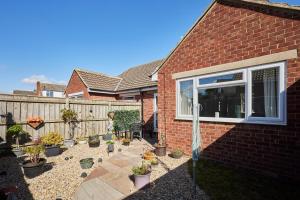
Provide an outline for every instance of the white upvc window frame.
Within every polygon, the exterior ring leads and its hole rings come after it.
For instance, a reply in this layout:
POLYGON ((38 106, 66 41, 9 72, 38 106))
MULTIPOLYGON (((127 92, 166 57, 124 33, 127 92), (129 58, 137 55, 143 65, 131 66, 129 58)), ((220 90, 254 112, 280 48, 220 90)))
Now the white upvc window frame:
POLYGON ((254 123, 258 123, 262 121, 268 123, 282 123, 286 124, 286 66, 285 62, 278 62, 280 63, 275 63, 263 65, 255 66, 257 67, 252 67, 248 69, 248 88, 249 92, 248 99, 249 102, 247 106, 248 108, 247 116, 247 120, 252 122, 254 123), (279 94, 277 98, 277 105, 278 117, 253 117, 251 116, 252 112, 250 112, 252 109, 252 72, 256 70, 260 70, 272 68, 276 68, 274 67, 279 67, 279 79, 278 81, 279 85, 277 93, 279 94))
POLYGON ((245 118, 229 118, 199 117, 199 121, 224 122, 242 123, 265 124, 282 125, 286 125, 287 118, 286 107, 286 62, 280 62, 250 67, 239 70, 235 70, 223 72, 200 76, 185 78, 176 80, 176 119, 181 120, 192 120, 192 115, 181 115, 179 106, 181 105, 179 101, 180 97, 180 82, 189 80, 193 80, 193 105, 198 104, 198 89, 206 89, 219 87, 225 87, 245 85, 245 118), (275 67, 279 67, 279 71, 278 104, 278 118, 268 117, 251 117, 252 103, 252 71, 256 70, 260 70, 275 67), (199 85, 199 79, 207 78, 231 74, 239 73, 242 72, 243 76, 242 80, 224 82, 199 85))
POLYGON ((177 80, 176 83, 176 94, 177 92, 176 97, 176 118, 184 120, 186 119, 188 120, 192 119, 192 115, 184 115, 179 112, 181 112, 181 108, 179 107, 180 103, 180 83, 186 81, 193 81, 193 100, 195 97, 195 90, 194 90, 196 82, 195 84, 195 78, 185 78, 183 79, 177 80))

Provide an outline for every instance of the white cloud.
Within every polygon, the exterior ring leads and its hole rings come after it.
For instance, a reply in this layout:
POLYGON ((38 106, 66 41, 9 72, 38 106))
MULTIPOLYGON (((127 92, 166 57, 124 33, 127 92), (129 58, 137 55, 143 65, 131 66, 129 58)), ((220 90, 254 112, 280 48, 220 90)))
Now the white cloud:
POLYGON ((54 79, 51 79, 47 77, 44 75, 32 75, 32 76, 22 79, 21 82, 29 84, 34 84, 38 81, 42 82, 43 83, 51 83, 62 84, 66 84, 66 81, 61 81, 63 80, 58 81, 54 79))

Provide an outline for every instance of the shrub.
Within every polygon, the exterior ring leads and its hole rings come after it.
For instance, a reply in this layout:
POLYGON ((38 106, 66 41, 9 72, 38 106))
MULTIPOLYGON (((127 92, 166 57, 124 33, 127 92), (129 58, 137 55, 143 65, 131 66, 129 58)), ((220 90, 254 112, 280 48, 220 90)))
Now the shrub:
POLYGON ((61 110, 62 115, 61 117, 64 122, 64 123, 68 123, 69 127, 68 136, 69 138, 67 139, 72 139, 73 137, 72 131, 75 126, 77 122, 77 114, 74 110, 65 108, 61 110), (71 126, 72 124, 73 128, 71 126))
POLYGON ((60 134, 56 133, 48 133, 48 134, 42 137, 41 140, 44 145, 56 145, 60 144, 63 140, 63 138, 60 134))
POLYGON ((32 145, 34 146, 29 146, 25 148, 26 155, 27 153, 32 163, 36 163, 35 164, 39 162, 40 158, 40 156, 39 158, 40 153, 44 152, 44 148, 43 145, 32 145))
POLYGON ((126 131, 130 129, 131 124, 139 121, 140 119, 140 114, 139 110, 116 110, 114 116, 114 124, 113 124, 115 132, 116 131, 126 131))
POLYGON ((180 158, 183 154, 183 151, 180 149, 178 148, 176 149, 171 152, 172 156, 172 157, 176 158, 180 158))
POLYGON ((150 172, 150 168, 149 165, 147 165, 143 163, 141 166, 136 166, 132 168, 132 171, 134 175, 144 175, 149 173, 150 172))
POLYGON ((24 134, 23 130, 21 125, 15 125, 11 126, 7 131, 7 135, 8 134, 15 138, 16 139, 16 143, 18 149, 19 147, 19 139, 22 134, 24 134))
POLYGON ((110 140, 111 141, 107 141, 106 144, 114 144, 114 142, 110 140))

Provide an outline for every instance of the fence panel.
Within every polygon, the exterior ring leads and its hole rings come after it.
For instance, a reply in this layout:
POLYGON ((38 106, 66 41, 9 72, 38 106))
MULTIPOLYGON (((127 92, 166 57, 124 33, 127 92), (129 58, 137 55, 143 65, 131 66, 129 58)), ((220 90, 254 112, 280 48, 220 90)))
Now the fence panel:
POLYGON ((0 140, 6 140, 6 133, 8 127, 14 124, 18 124, 22 125, 23 129, 31 135, 37 133, 41 136, 50 132, 58 132, 65 137, 67 136, 69 127, 62 121, 60 110, 68 106, 77 112, 78 116, 78 122, 74 132, 74 137, 87 136, 94 133, 105 134, 108 121, 107 113, 111 110, 132 110, 141 109, 140 103, 121 101, 110 101, 88 100, 76 99, 56 98, 38 97, 30 96, 12 95, 0 94, 0 140), (27 124, 27 119, 30 117, 40 117, 44 120, 44 124, 37 129, 34 129, 27 124))

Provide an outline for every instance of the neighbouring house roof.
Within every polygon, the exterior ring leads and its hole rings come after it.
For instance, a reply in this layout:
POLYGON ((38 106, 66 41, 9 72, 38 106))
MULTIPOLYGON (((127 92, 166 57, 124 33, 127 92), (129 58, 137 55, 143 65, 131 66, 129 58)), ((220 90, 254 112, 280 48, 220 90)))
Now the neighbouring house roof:
POLYGON ((31 91, 21 90, 13 90, 13 94, 18 95, 37 95, 35 91, 31 91))
POLYGON ((152 75, 153 75, 159 71, 164 64, 176 50, 187 37, 193 30, 198 23, 203 19, 213 6, 215 3, 220 2, 232 2, 246 4, 252 4, 263 7, 271 7, 275 8, 284 9, 288 10, 292 12, 300 12, 300 6, 298 5, 290 5, 286 3, 275 3, 268 0, 213 0, 212 2, 204 12, 187 32, 184 36, 171 51, 164 60, 152 73, 152 75))
POLYGON ((75 69, 75 70, 83 82, 89 89, 101 91, 114 92, 127 90, 131 90, 141 88, 156 86, 158 84, 151 80, 151 75, 153 71, 157 68, 157 66, 161 64, 163 60, 158 60, 150 63, 145 64, 130 68, 118 76, 111 76, 96 72, 92 72, 87 70, 79 69, 75 69))
POLYGON ((66 87, 65 85, 56 84, 44 83, 40 83, 40 87, 42 91, 44 90, 48 91, 52 91, 63 92, 65 91, 66 87))
POLYGON ((88 88, 96 90, 107 91, 115 91, 121 79, 122 78, 109 76, 101 73, 88 71, 87 70, 79 69, 75 69, 75 70, 81 79, 88 88))
POLYGON ((164 61, 162 60, 158 60, 150 63, 145 64, 141 65, 131 68, 119 75, 120 79, 121 77, 122 79, 117 89, 118 91, 127 90, 146 87, 156 86, 157 84, 156 82, 151 80, 151 77, 150 77, 152 73, 156 68, 158 66, 164 61))

